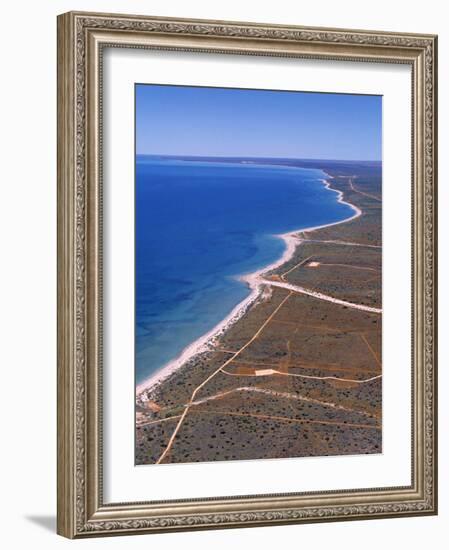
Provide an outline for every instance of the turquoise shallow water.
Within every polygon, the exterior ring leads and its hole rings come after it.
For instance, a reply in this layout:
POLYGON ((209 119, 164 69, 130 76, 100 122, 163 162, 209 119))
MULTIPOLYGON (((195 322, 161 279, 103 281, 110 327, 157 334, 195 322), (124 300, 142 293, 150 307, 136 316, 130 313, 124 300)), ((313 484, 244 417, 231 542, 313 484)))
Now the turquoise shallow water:
POLYGON ((273 262, 282 255, 285 245, 275 234, 343 220, 354 213, 348 205, 337 202, 337 195, 319 182, 326 177, 321 170, 253 163, 197 161, 138 155, 136 161, 136 229, 135 233, 136 303, 136 382, 140 383, 177 356, 189 344, 213 328, 250 292, 246 285, 236 280, 235 276, 254 271, 273 262))

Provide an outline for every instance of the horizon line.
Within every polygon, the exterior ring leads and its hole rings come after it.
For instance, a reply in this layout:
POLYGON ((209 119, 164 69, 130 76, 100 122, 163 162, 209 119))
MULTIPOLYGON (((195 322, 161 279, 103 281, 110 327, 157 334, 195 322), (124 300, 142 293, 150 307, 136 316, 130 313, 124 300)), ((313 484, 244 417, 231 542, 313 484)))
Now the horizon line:
POLYGON ((321 161, 344 162, 377 162, 382 163, 382 159, 365 159, 329 158, 319 157, 321 158, 303 157, 290 157, 268 156, 249 156, 227 155, 208 155, 176 154, 168 154, 146 153, 142 153, 136 152, 136 156, 168 157, 200 158, 232 159, 248 159, 252 160, 265 159, 286 160, 307 161, 321 161))

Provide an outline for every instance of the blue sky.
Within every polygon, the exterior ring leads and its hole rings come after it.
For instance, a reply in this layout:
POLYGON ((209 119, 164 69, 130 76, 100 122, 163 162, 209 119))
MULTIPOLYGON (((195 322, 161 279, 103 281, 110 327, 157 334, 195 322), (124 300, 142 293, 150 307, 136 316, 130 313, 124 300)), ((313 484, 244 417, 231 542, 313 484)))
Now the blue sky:
POLYGON ((177 155, 308 158, 352 160, 381 160, 382 96, 230 89, 136 84, 136 150, 138 154, 177 155))

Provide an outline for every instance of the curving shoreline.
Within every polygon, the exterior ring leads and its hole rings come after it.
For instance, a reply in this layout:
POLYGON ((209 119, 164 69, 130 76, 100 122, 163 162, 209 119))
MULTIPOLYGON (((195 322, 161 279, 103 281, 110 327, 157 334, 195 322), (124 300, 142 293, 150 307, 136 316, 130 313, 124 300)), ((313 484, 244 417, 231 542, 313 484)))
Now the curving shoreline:
POLYGON ((245 314, 248 310, 261 296, 265 283, 262 277, 266 273, 278 268, 289 261, 294 255, 297 248, 303 241, 296 235, 301 232, 308 232, 348 222, 362 215, 362 210, 344 199, 344 192, 331 187, 332 176, 322 170, 327 179, 320 180, 327 189, 338 194, 337 202, 348 205, 355 211, 352 216, 336 222, 290 231, 276 236, 285 241, 286 249, 280 258, 274 262, 256 271, 240 276, 239 280, 244 281, 251 290, 250 295, 234 307, 230 313, 212 329, 190 344, 175 358, 151 376, 136 386, 136 394, 153 389, 196 355, 212 350, 216 339, 225 332, 245 314))

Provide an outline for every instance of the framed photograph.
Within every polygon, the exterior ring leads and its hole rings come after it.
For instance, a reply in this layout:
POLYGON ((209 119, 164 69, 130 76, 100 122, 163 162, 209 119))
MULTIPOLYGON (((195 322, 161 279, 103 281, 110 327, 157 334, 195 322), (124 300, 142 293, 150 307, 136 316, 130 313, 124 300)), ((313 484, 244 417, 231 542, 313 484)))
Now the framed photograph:
POLYGON ((73 12, 58 17, 58 532, 69 538, 168 531, 436 514, 437 509, 436 394, 436 36, 73 12))

